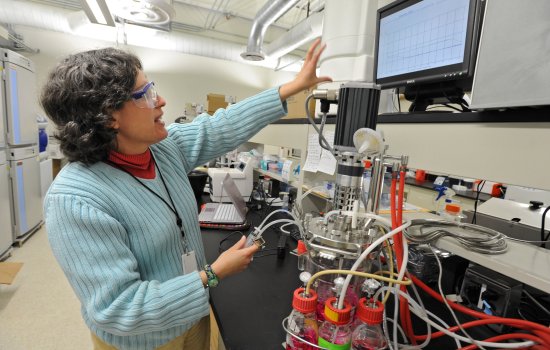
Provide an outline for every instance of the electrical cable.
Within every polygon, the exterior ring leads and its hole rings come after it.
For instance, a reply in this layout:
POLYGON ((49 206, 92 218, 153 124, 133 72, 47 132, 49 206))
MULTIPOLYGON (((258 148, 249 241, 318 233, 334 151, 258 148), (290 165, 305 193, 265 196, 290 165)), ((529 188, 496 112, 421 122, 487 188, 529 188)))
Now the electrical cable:
POLYGON ((409 229, 405 230, 404 233, 407 239, 414 243, 423 244, 428 244, 446 236, 452 238, 469 250, 484 254, 492 255, 505 253, 508 248, 506 241, 506 236, 499 232, 485 227, 472 224, 442 220, 424 219, 416 219, 411 221, 411 225, 409 229), (455 232, 445 228, 459 228, 461 231, 455 232), (419 227, 420 233, 413 232, 416 227, 419 227), (430 231, 424 231, 428 228, 434 228, 430 231))
POLYGON ((334 152, 332 148, 324 136, 320 131, 313 118, 309 110, 309 102, 313 96, 311 93, 310 95, 308 95, 306 99, 305 104, 306 115, 309 122, 314 128, 319 135, 319 139, 321 147, 329 151, 333 154, 334 154, 334 152))
MULTIPOLYGON (((544 211, 542 215, 542 219, 540 236, 542 241, 547 241, 550 236, 550 232, 545 236, 544 237, 545 229, 545 218, 548 211, 550 210, 550 206, 548 206, 544 211)), ((542 242, 541 247, 545 247, 545 243, 543 243, 542 242)))
MULTIPOLYGON (((238 233, 240 233, 242 237, 244 235, 243 232, 239 231, 234 231, 226 235, 219 243, 218 253, 222 253, 228 249, 222 249, 222 244, 226 241, 232 236, 238 233)), ((235 244, 236 242, 232 243, 235 244)))
POLYGON ((479 196, 486 182, 486 180, 484 180, 479 183, 477 183, 477 191, 475 200, 474 205, 474 212, 473 214, 471 223, 473 224, 477 224, 476 223, 477 216, 476 218, 477 212, 477 208, 479 200, 479 196))
POLYGON ((550 310, 549 310, 533 297, 528 291, 524 290, 523 289, 523 293, 537 306, 548 315, 550 315, 550 310))

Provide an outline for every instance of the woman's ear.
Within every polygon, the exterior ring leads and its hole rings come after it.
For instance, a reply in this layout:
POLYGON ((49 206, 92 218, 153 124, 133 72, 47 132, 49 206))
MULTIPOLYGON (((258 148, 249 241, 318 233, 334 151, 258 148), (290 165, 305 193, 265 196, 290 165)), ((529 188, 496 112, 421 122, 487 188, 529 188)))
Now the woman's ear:
POLYGON ((110 125, 112 129, 118 130, 119 128, 119 122, 120 112, 116 110, 110 112, 112 119, 111 125, 110 125))

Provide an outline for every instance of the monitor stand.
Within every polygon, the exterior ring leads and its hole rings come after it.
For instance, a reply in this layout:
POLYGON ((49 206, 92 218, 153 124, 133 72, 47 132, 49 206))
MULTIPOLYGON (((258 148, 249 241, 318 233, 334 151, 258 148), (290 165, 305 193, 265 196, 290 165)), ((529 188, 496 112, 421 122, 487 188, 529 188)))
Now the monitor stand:
POLYGON ((411 105, 409 108, 409 112, 420 112, 429 110, 428 107, 437 104, 456 104, 460 107, 454 107, 457 111, 464 112, 469 111, 468 104, 464 99, 464 89, 456 85, 456 82, 450 82, 448 83, 439 83, 420 85, 406 86, 404 92, 404 97, 409 101, 411 101, 411 105))

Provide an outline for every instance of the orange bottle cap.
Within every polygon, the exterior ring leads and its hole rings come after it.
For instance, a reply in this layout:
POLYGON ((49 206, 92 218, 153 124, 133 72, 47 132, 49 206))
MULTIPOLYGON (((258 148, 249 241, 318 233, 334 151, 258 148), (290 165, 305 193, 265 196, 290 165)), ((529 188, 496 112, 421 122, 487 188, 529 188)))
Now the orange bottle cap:
POLYGON ((336 325, 343 325, 349 323, 351 318, 351 306, 348 302, 344 301, 344 305, 343 309, 338 309, 337 306, 338 301, 336 297, 332 297, 327 299, 325 303, 325 309, 324 311, 326 320, 336 325))
POLYGON ((445 208, 446 211, 453 213, 459 213, 461 209, 460 205, 454 204, 447 204, 445 208))
POLYGON ((292 307, 296 310, 302 313, 310 313, 315 312, 317 304, 317 296, 316 292, 312 289, 308 290, 310 294, 306 296, 304 292, 305 292, 305 288, 302 287, 295 290, 293 296, 292 307))
POLYGON ((380 301, 370 300, 368 302, 366 298, 361 298, 358 303, 357 313, 357 317, 364 322, 371 325, 376 324, 380 324, 383 320, 384 306, 380 301))

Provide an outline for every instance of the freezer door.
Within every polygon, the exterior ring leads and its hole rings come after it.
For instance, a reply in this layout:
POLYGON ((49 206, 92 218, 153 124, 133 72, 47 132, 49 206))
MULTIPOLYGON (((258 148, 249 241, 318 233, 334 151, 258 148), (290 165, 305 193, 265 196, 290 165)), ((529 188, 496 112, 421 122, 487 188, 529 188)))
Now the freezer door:
POLYGON ((35 74, 32 71, 10 62, 4 62, 5 87, 6 121, 7 143, 11 146, 20 146, 38 143, 38 127, 36 119, 38 107, 36 88, 35 74))
POLYGON ((31 157, 24 159, 10 161, 10 174, 12 205, 12 209, 14 213, 13 232, 15 238, 22 236, 32 230, 41 223, 43 217, 42 212, 42 205, 40 183, 40 166, 38 157, 31 157))
MULTIPOLYGON (((12 227, 11 212, 10 206, 9 183, 8 165, 5 161, 5 157, 0 157, 0 257, 13 245, 12 227)), ((0 150, 0 154, 4 152, 4 150, 0 150)))

